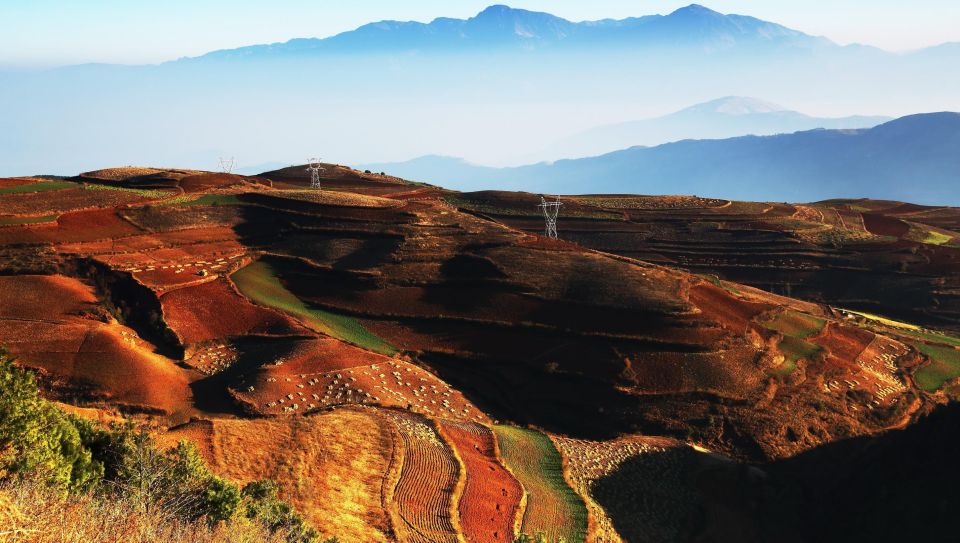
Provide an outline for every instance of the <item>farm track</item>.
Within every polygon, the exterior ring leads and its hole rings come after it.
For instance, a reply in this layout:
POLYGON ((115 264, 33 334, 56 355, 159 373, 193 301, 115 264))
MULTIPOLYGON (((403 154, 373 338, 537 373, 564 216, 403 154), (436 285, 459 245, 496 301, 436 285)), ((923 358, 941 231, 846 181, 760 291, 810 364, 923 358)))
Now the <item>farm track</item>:
POLYGON ((445 421, 440 426, 442 432, 451 444, 461 460, 466 471, 465 483, 458 505, 462 532, 468 543, 513 542, 516 519, 521 503, 523 491, 516 479, 500 464, 495 435, 488 427, 477 424, 456 423, 445 421))
POLYGON ((392 508, 395 515, 394 526, 398 540, 403 543, 463 543, 453 513, 453 504, 461 469, 453 453, 442 439, 428 419, 405 413, 391 412, 389 416, 397 428, 403 450, 400 476, 392 495, 392 508))

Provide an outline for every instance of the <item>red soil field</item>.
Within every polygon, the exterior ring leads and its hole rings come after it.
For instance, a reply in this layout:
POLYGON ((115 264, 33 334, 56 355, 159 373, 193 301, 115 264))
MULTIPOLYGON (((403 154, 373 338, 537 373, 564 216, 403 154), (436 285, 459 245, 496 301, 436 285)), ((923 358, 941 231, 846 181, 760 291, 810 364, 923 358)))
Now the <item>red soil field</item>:
POLYGON ((160 298, 165 322, 177 335, 184 345, 192 344, 213 339, 247 335, 279 335, 308 334, 309 332, 295 321, 275 311, 252 304, 236 292, 228 280, 221 278, 201 285, 184 287, 163 294, 160 298))
POLYGON ((167 413, 187 410, 191 404, 188 383, 195 376, 172 362, 151 352, 152 347, 138 338, 133 331, 123 326, 84 319, 80 314, 89 310, 96 299, 90 287, 74 279, 58 276, 0 276, 0 345, 6 345, 22 364, 41 370, 46 378, 57 385, 65 384, 78 389, 89 398, 131 408, 167 413))
POLYGON ((16 243, 65 243, 114 239, 140 233, 140 229, 118 217, 114 209, 93 210, 67 213, 59 217, 56 222, 33 226, 24 226, 0 228, 0 245, 16 243))
POLYGON ((907 234, 910 228, 908 224, 898 219, 877 214, 869 213, 864 213, 863 216, 864 225, 868 232, 876 235, 893 236, 899 238, 907 234))
POLYGON ((523 491, 516 479, 499 462, 495 434, 488 428, 478 424, 454 423, 445 421, 440 423, 440 429, 463 463, 466 473, 466 479, 458 506, 462 532, 469 543, 501 542, 512 543, 514 539, 514 526, 523 491))
POLYGON ((20 320, 52 320, 91 309, 98 301, 90 287, 75 279, 62 276, 20 275, 22 276, 0 276, 0 319, 9 318, 20 320))
POLYGON ((400 438, 399 445, 402 449, 402 463, 399 480, 394 488, 391 510, 398 539, 406 543, 460 543, 452 514, 454 496, 460 475, 460 467, 453 454, 429 420, 415 415, 398 412, 390 413, 400 438))
POLYGON ((187 193, 203 192, 211 189, 224 188, 244 184, 247 180, 242 176, 223 173, 204 173, 197 175, 193 175, 182 178, 178 183, 181 188, 187 193))
POLYGON ((830 365, 848 369, 853 366, 858 357, 874 339, 875 334, 861 328, 843 326, 835 322, 828 322, 824 330, 818 335, 808 340, 825 348, 828 352, 827 361, 830 365))
POLYGON ((489 422, 488 418, 460 393, 431 373, 407 362, 370 352, 331 338, 322 338, 317 340, 301 342, 293 353, 277 355, 272 365, 266 362, 245 387, 233 395, 255 412, 269 414, 309 412, 333 406, 360 405, 395 407, 423 414, 455 420, 489 422))
POLYGON ((0 187, 20 186, 36 182, 35 180, 28 178, 0 178, 0 187))
POLYGON ((737 334, 742 334, 750 327, 754 318, 764 312, 776 308, 771 304, 757 303, 735 298, 729 292, 710 284, 700 283, 689 287, 689 300, 699 308, 708 319, 714 320, 721 326, 737 334))

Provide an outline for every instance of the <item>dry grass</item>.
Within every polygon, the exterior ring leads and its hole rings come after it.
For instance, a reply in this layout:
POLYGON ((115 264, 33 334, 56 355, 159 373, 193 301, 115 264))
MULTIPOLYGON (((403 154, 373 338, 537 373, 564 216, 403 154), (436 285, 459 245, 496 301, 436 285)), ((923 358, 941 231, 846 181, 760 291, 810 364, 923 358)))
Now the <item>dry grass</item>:
POLYGON ((390 541, 391 528, 382 500, 384 476, 388 469, 393 445, 388 422, 370 410, 346 408, 307 417, 249 420, 216 419, 186 425, 169 434, 166 442, 171 444, 181 439, 188 439, 196 444, 216 474, 242 484, 267 477, 280 483, 282 498, 290 503, 325 537, 337 537, 344 543, 373 543, 390 541))
POLYGON ((264 527, 244 519, 235 519, 211 528, 203 521, 188 523, 171 519, 161 514, 148 514, 121 499, 105 499, 87 495, 64 497, 45 488, 29 484, 19 484, 0 488, 0 542, 61 543, 103 543, 126 542, 230 543, 285 542, 287 533, 280 532, 272 534, 264 527))

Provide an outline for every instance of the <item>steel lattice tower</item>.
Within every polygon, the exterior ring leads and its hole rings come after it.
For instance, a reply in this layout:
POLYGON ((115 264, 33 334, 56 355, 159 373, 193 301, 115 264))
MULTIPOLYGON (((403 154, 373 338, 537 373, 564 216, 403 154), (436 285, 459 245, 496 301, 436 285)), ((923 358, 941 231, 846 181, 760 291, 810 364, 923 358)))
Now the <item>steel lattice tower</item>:
POLYGON ((563 205, 558 196, 557 196, 555 201, 548 201, 541 195, 541 203, 538 207, 542 209, 546 222, 545 235, 551 239, 557 239, 558 237, 556 225, 557 225, 557 217, 559 212, 559 208, 563 205))
POLYGON ((223 172, 223 173, 231 174, 235 163, 235 158, 231 157, 228 159, 221 157, 219 159, 220 166, 223 172))
POLYGON ((319 158, 310 158, 308 161, 308 165, 307 169, 310 171, 311 177, 311 182, 310 187, 314 189, 321 189, 320 180, 320 172, 324 170, 324 169, 321 165, 319 158))

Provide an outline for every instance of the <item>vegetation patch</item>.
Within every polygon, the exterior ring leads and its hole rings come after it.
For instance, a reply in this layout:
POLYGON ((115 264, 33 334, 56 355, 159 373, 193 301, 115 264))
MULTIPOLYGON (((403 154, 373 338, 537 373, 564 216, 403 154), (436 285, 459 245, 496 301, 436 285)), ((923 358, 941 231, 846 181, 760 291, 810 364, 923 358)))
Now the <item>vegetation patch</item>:
POLYGON ((169 196, 175 193, 170 191, 147 189, 140 189, 113 185, 93 184, 84 184, 84 190, 101 191, 109 191, 131 193, 146 198, 161 198, 169 196))
POLYGON ((915 325, 894 320, 873 314, 849 310, 845 310, 843 311, 860 316, 869 320, 875 321, 885 325, 906 330, 910 330, 918 332, 922 330, 920 326, 915 325))
POLYGON ((931 392, 938 390, 947 382, 960 376, 960 350, 950 347, 930 345, 923 343, 917 342, 912 345, 929 359, 930 363, 916 371, 914 378, 918 385, 926 391, 931 392))
POLYGON ((527 501, 522 523, 522 534, 544 534, 548 541, 562 540, 568 543, 583 542, 586 536, 587 524, 587 510, 585 504, 564 479, 561 456, 548 436, 538 431, 502 425, 494 427, 504 462, 525 490, 527 501))
POLYGON ((398 350, 386 341, 370 332, 354 318, 334 313, 321 309, 309 307, 282 284, 273 266, 263 261, 257 261, 237 271, 230 277, 243 295, 255 302, 287 313, 299 319, 312 329, 349 343, 381 354, 394 355, 398 350))
POLYGON ((0 226, 25 225, 46 223, 56 221, 59 215, 55 214, 50 215, 29 217, 0 217, 0 226))
POLYGON ((776 373, 782 375, 788 375, 794 371, 797 361, 804 359, 808 360, 822 351, 822 347, 805 340, 820 333, 826 324, 825 320, 814 316, 790 310, 777 315, 774 319, 761 323, 763 327, 780 333, 782 337, 778 344, 778 348, 784 356, 784 362, 776 369, 776 373))
POLYGON ((788 310, 780 314, 772 320, 762 323, 764 327, 781 333, 786 336, 802 339, 806 339, 820 333, 826 324, 826 320, 807 314, 792 310, 788 310))
POLYGON ((196 199, 184 201, 181 205, 190 206, 207 206, 230 205, 242 205, 245 203, 235 194, 207 194, 196 199))
POLYGON ((38 182, 21 185, 17 185, 0 187, 0 195, 5 194, 30 193, 65 189, 77 187, 77 183, 62 181, 38 181, 38 182))
POLYGON ((948 243, 955 238, 954 236, 919 225, 915 224, 911 224, 911 228, 904 237, 905 239, 931 245, 943 245, 948 243))
MULTIPOLYGON (((55 535, 57 531, 92 529, 98 541, 129 541, 132 534, 140 533, 139 541, 155 541, 141 537, 161 526, 168 528, 179 526, 191 531, 240 523, 254 527, 261 540, 284 540, 290 543, 310 543, 318 541, 318 533, 286 504, 277 498, 277 487, 271 481, 255 481, 242 487, 212 474, 195 447, 183 441, 167 451, 159 448, 148 433, 129 424, 104 429, 80 418, 66 414, 55 405, 41 398, 33 374, 16 366, 11 358, 0 350, 0 481, 13 491, 0 493, 1 497, 28 508, 52 500, 61 501, 57 514, 71 508, 78 502, 88 504, 90 513, 108 512, 104 504, 120 502, 127 534, 101 538, 98 531, 113 528, 97 524, 106 520, 96 514, 89 516, 78 515, 69 523, 62 514, 46 517, 50 522, 21 527, 43 515, 43 509, 31 511, 25 518, 6 518, 15 522, 13 530, 36 534, 29 541, 65 541, 55 535), (20 493, 25 489, 36 489, 33 499, 20 493)), ((72 538, 68 540, 95 540, 88 537, 72 538)))

